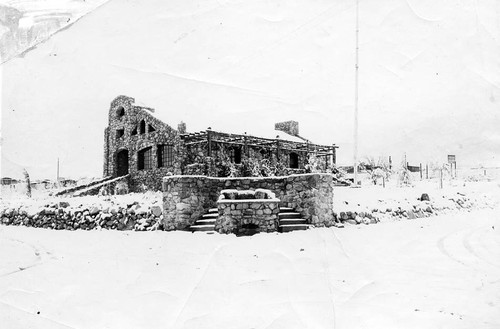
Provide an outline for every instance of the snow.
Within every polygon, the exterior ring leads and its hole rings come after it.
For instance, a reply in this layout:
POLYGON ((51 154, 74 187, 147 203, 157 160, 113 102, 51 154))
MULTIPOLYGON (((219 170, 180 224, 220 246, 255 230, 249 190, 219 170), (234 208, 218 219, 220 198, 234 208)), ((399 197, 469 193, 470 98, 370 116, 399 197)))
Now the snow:
POLYGON ((228 235, 180 232, 84 231, 55 231, 22 227, 0 226, 0 322, 4 328, 302 328, 496 328, 500 325, 500 241, 498 208, 465 213, 372 225, 349 226, 343 229, 325 228, 281 234, 259 234, 248 238, 228 235))

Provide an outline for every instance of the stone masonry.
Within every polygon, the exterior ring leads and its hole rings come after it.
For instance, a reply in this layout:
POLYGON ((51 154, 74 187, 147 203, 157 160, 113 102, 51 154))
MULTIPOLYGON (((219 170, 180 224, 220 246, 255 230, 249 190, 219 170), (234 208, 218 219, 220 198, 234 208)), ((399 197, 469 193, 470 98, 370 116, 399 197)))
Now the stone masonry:
MULTIPOLYGON (((268 190, 259 189, 255 191, 243 191, 243 195, 249 195, 252 197, 239 199, 231 198, 227 198, 228 194, 226 191, 238 191, 236 190, 223 190, 217 202, 218 210, 219 215, 215 225, 215 230, 221 233, 226 233, 245 234, 250 231, 259 232, 272 232, 277 230, 278 222, 279 204, 280 200, 275 197, 274 193, 268 190)), ((233 195, 236 193, 228 193, 233 195)))
POLYGON ((309 223, 319 227, 324 226, 332 226, 335 221, 333 214, 334 178, 331 174, 315 173, 277 177, 220 178, 201 176, 168 176, 163 179, 164 228, 168 230, 183 229, 188 229, 197 219, 211 208, 215 208, 221 191, 225 189, 247 190, 266 189, 272 191, 279 200, 279 207, 291 207, 301 214, 309 223))

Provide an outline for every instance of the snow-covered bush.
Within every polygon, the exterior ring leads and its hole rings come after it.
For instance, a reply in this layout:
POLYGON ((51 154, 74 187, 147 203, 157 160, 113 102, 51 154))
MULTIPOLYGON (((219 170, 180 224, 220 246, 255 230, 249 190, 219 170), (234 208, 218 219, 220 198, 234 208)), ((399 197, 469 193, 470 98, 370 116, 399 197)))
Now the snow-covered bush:
POLYGON ((316 154, 312 153, 310 153, 306 164, 305 167, 306 173, 317 173, 324 172, 323 166, 319 158, 316 154))

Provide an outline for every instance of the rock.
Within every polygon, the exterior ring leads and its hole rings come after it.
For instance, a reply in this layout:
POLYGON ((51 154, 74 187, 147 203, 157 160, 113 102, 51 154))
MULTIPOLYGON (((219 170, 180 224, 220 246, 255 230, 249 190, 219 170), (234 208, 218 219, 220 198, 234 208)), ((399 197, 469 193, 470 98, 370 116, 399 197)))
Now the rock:
POLYGON ((356 225, 358 224, 355 220, 351 219, 348 219, 344 221, 344 223, 353 224, 351 225, 356 225))
POLYGON ((143 215, 147 214, 148 210, 142 207, 137 206, 139 207, 136 207, 135 212, 138 215, 143 215))
POLYGON ((186 203, 177 203, 176 206, 176 210, 181 211, 185 210, 189 210, 191 207, 192 206, 186 203))
POLYGON ((420 201, 430 201, 430 199, 427 193, 423 193, 420 198, 420 201))
POLYGON ((151 212, 154 216, 159 217, 161 214, 162 216, 162 211, 161 207, 157 206, 152 206, 150 210, 151 210, 151 212))
POLYGON ((44 208, 43 213, 43 214, 48 215, 53 215, 55 214, 55 210, 52 208, 44 208))
POLYGON ((58 205, 60 208, 66 208, 70 206, 70 204, 68 202, 64 201, 60 201, 58 205))
POLYGON ((90 208, 89 213, 91 215, 97 215, 100 211, 98 207, 94 206, 90 208))

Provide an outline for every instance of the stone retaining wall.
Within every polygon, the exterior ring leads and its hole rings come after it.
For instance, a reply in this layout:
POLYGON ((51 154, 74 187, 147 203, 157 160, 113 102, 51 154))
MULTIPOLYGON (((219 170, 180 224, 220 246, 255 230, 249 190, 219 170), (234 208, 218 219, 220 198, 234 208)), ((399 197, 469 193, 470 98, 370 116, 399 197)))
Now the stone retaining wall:
POLYGON ((316 173, 274 177, 218 178, 202 176, 166 176, 163 180, 164 228, 168 230, 181 229, 186 229, 210 208, 217 207, 217 201, 221 190, 226 189, 248 190, 267 189, 273 192, 280 201, 280 206, 293 208, 298 212, 311 224, 318 226, 332 226, 335 220, 333 214, 333 190, 335 183, 333 175, 324 173, 316 173))
POLYGON ((22 207, 0 209, 0 223, 6 225, 15 225, 59 230, 63 229, 68 230, 81 230, 106 229, 147 231, 161 229, 162 212, 160 206, 146 206, 135 203, 123 206, 111 205, 113 206, 96 206, 82 205, 78 207, 71 207, 66 201, 62 201, 49 204, 42 208, 22 207))

